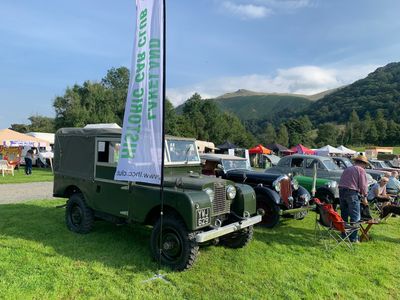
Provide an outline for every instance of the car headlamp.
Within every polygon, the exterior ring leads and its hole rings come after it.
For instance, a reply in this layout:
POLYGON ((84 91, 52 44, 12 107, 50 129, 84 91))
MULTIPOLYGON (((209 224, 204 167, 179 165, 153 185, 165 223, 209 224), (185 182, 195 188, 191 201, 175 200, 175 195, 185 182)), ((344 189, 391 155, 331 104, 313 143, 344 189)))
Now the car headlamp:
POLYGON ((280 182, 279 180, 275 180, 273 183, 273 187, 275 190, 275 191, 279 193, 280 191, 280 182))
POLYGON ((228 185, 226 189, 227 197, 228 199, 233 200, 235 198, 236 194, 236 188, 232 185, 228 185))
POLYGON ((304 205, 307 205, 311 199, 311 195, 308 193, 304 194, 299 197, 303 200, 304 205))
POLYGON ((292 185, 294 190, 298 190, 299 189, 299 185, 298 181, 294 178, 293 180, 292 178, 292 185))
POLYGON ((337 186, 337 182, 335 181, 329 181, 325 184, 328 188, 333 188, 334 190, 337 186))
POLYGON ((207 193, 207 194, 211 202, 213 202, 214 198, 214 190, 210 188, 207 188, 203 190, 207 193))

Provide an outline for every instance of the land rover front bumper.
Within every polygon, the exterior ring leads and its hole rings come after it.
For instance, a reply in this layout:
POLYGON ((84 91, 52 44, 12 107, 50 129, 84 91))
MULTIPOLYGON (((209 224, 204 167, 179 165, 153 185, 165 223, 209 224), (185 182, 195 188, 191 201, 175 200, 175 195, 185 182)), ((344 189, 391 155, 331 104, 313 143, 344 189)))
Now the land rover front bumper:
POLYGON ((230 224, 220 227, 204 232, 200 233, 196 235, 196 241, 199 243, 205 242, 216 238, 236 231, 241 230, 248 227, 260 222, 261 222, 262 218, 261 214, 256 216, 252 217, 230 224))

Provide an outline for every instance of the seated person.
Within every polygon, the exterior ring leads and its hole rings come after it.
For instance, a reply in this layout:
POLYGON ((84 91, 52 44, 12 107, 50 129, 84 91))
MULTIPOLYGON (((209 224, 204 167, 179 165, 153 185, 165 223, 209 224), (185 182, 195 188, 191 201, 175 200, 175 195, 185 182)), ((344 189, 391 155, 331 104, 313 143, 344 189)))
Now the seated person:
POLYGON ((388 193, 396 195, 400 193, 400 182, 398 179, 398 173, 397 171, 393 171, 392 173, 391 171, 391 176, 389 177, 389 181, 386 187, 386 189, 388 193))
POLYGON ((392 199, 391 198, 386 192, 386 186, 389 180, 387 177, 382 177, 380 180, 371 187, 368 193, 367 199, 370 201, 376 200, 379 202, 388 202, 392 199))

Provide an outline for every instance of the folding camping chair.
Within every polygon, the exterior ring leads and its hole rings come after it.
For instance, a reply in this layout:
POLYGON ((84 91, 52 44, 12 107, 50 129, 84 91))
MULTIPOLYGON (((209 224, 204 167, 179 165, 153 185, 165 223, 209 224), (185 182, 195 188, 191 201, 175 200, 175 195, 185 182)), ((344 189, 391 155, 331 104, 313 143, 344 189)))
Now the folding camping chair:
POLYGON ((314 199, 316 206, 315 238, 319 241, 323 240, 326 250, 332 250, 336 248, 341 245, 347 246, 350 250, 354 250, 353 245, 350 239, 351 234, 358 231, 360 227, 358 223, 354 224, 347 224, 341 217, 333 208, 331 204, 327 204, 322 202, 318 199, 314 199))

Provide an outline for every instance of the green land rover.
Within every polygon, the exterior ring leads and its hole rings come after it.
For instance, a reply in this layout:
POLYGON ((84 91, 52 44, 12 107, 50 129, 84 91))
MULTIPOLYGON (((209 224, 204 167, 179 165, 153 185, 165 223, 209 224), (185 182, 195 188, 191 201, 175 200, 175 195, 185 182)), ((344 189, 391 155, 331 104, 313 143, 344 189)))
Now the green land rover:
POLYGON ((183 270, 190 267, 194 262, 201 244, 216 242, 231 248, 239 248, 244 246, 251 240, 253 233, 253 225, 261 221, 261 216, 256 211, 256 200, 254 190, 248 185, 235 183, 230 181, 201 175, 200 159, 193 139, 170 137, 166 137, 165 144, 164 190, 163 195, 164 200, 162 219, 161 214, 160 186, 136 182, 123 182, 114 180, 118 157, 121 135, 121 129, 98 129, 64 128, 57 131, 55 140, 54 177, 54 196, 68 198, 66 206, 66 224, 70 230, 79 233, 87 233, 93 228, 94 220, 98 218, 117 223, 137 222, 153 226, 150 242, 152 255, 157 260, 160 256, 162 263, 176 270, 183 270))

